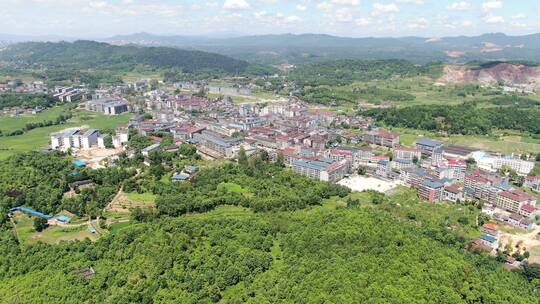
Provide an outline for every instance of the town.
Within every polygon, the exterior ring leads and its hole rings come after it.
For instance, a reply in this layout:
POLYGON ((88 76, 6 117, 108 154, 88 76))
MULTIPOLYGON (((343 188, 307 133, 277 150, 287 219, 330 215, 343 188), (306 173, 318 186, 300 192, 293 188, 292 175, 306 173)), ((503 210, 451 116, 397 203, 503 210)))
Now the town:
MULTIPOLYGON (((184 143, 194 145, 202 158, 210 160, 237 159, 242 152, 248 156, 264 153, 274 162, 278 161, 291 168, 295 173, 323 181, 341 184, 355 191, 372 190, 390 194, 398 185, 416 189, 419 197, 429 203, 461 203, 477 201, 482 203, 482 212, 496 222, 530 231, 535 230, 538 216, 537 199, 532 193, 540 191, 540 176, 528 176, 535 164, 532 155, 510 155, 487 151, 480 151, 461 146, 447 145, 440 141, 418 136, 413 146, 401 146, 399 134, 380 128, 372 118, 342 114, 309 105, 295 98, 271 103, 235 103, 230 96, 222 95, 212 98, 200 97, 189 91, 171 95, 160 89, 146 93, 144 104, 132 104, 122 97, 122 93, 114 88, 87 95, 92 99, 80 102, 80 107, 110 115, 116 115, 127 112, 134 112, 128 124, 118 126, 113 136, 105 135, 94 129, 68 129, 50 134, 50 149, 69 151, 97 168, 105 164, 114 166, 115 155, 125 152, 133 157, 135 151, 125 150, 123 145, 128 142, 130 131, 151 137, 155 142, 142 150, 145 165, 151 165, 148 153, 160 147, 161 138, 153 135, 164 132, 172 134, 175 144, 160 148, 170 150, 178 149, 178 145, 184 143), (111 143, 106 144, 106 136, 111 143), (111 153, 102 153, 110 149, 111 153)), ((492 252, 500 246, 496 233, 486 233, 476 242, 492 252)), ((237 93, 233 89, 212 87, 212 91, 237 93)), ((177 175, 170 178, 186 180, 190 175, 177 175)), ((181 83, 172 87, 195 87, 181 83)), ((56 87, 55 92, 66 89, 56 87)), ((55 96, 65 99, 65 94, 55 96)), ((144 82, 137 85, 144 88, 144 82)))

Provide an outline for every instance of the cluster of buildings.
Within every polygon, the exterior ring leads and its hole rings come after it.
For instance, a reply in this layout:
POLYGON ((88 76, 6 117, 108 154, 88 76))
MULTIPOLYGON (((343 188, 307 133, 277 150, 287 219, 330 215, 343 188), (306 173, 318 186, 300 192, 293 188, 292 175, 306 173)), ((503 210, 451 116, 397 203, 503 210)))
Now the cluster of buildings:
MULTIPOLYGON (((106 148, 105 137, 106 135, 101 134, 98 130, 92 129, 70 128, 58 132, 50 133, 50 148, 52 149, 66 151, 70 149, 83 150, 87 150, 98 147, 101 148, 106 148)), ((116 135, 111 136, 112 144, 115 148, 122 147, 120 146, 128 141, 128 129, 124 126, 122 126, 117 129, 116 135)))

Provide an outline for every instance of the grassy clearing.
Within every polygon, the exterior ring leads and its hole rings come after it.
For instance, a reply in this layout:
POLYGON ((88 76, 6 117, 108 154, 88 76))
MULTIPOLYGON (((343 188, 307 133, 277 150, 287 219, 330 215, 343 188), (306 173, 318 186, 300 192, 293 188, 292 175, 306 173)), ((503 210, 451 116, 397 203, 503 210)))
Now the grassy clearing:
POLYGON ((17 236, 20 243, 25 243, 28 238, 28 236, 34 232, 35 232, 35 230, 33 226, 33 219, 27 215, 23 213, 19 212, 17 212, 13 214, 13 221, 15 225, 15 231, 17 236))
POLYGON ((53 244, 57 244, 62 241, 83 240, 87 238, 93 241, 98 237, 90 232, 89 232, 86 225, 82 225, 77 227, 60 227, 58 226, 50 227, 41 232, 35 232, 29 235, 27 239, 29 243, 41 241, 46 243, 53 244))
POLYGON ((218 191, 223 191, 227 192, 244 194, 249 193, 249 190, 243 188, 239 185, 235 183, 223 182, 217 186, 218 191))
POLYGON ((123 222, 117 222, 112 224, 109 228, 109 232, 111 233, 115 233, 131 225, 131 222, 127 221, 123 222))
POLYGON ((87 230, 87 225, 83 225, 75 227, 68 227, 52 226, 45 229, 44 231, 40 232, 35 231, 33 224, 33 218, 25 214, 17 212, 13 216, 13 221, 14 219, 16 233, 19 240, 22 244, 34 243, 39 241, 51 244, 57 244, 61 241, 82 240, 86 238, 93 240, 95 240, 97 236, 91 233, 87 230))
MULTIPOLYGON (((0 160, 8 157, 14 154, 34 150, 48 145, 50 133, 58 131, 67 128, 85 126, 97 129, 114 129, 118 125, 127 123, 132 114, 128 113, 116 116, 107 116, 100 113, 92 112, 84 110, 73 110, 73 118, 64 124, 34 129, 22 135, 0 138, 0 160)), ((68 105, 64 105, 46 110, 39 114, 41 118, 35 118, 23 116, 18 118, 12 118, 4 116, 0 118, 0 125, 3 130, 7 130, 7 127, 17 129, 17 126, 22 126, 32 120, 39 121, 46 120, 46 117, 56 117, 59 113, 67 111, 68 105)))
POLYGON ((128 199, 133 201, 150 202, 155 202, 157 195, 150 193, 138 193, 134 192, 132 193, 125 193, 128 199))
POLYGON ((200 213, 190 214, 186 217, 205 219, 224 218, 244 218, 252 216, 254 214, 252 210, 248 208, 240 207, 242 206, 225 205, 221 205, 210 211, 205 213, 200 213))

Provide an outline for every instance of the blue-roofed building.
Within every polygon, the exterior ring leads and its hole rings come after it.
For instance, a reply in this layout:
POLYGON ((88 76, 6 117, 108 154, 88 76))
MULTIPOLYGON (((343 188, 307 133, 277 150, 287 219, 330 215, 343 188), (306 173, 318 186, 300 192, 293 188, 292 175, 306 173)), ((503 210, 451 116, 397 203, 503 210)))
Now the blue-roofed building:
POLYGON ((186 173, 193 174, 197 172, 198 172, 198 167, 193 165, 186 165, 184 169, 186 173))
POLYGON ((444 189, 444 183, 438 180, 434 179, 425 179, 418 188, 418 195, 422 198, 432 203, 437 202, 441 200, 444 189))
POLYGON ((71 220, 71 218, 67 216, 63 215, 60 215, 55 217, 57 221, 64 223, 69 223, 71 220))
POLYGON ((481 237, 482 243, 488 246, 493 249, 498 248, 498 239, 495 237, 491 235, 484 233, 481 237))
POLYGON ((180 173, 176 173, 171 176, 171 181, 175 182, 180 181, 185 181, 189 180, 190 176, 186 174, 180 173))
POLYGON ((428 156, 432 156, 433 152, 444 145, 443 144, 442 142, 426 138, 421 138, 416 140, 416 147, 421 150, 422 155, 428 156))

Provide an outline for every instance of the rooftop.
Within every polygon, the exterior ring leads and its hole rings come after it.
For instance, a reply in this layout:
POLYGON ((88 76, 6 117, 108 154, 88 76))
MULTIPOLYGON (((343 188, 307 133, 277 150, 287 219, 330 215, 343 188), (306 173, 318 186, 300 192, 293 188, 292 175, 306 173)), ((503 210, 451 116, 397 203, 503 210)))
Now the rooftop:
POLYGON ((442 142, 426 138, 421 138, 416 140, 416 144, 419 145, 425 146, 434 147, 442 146, 443 144, 442 142))

